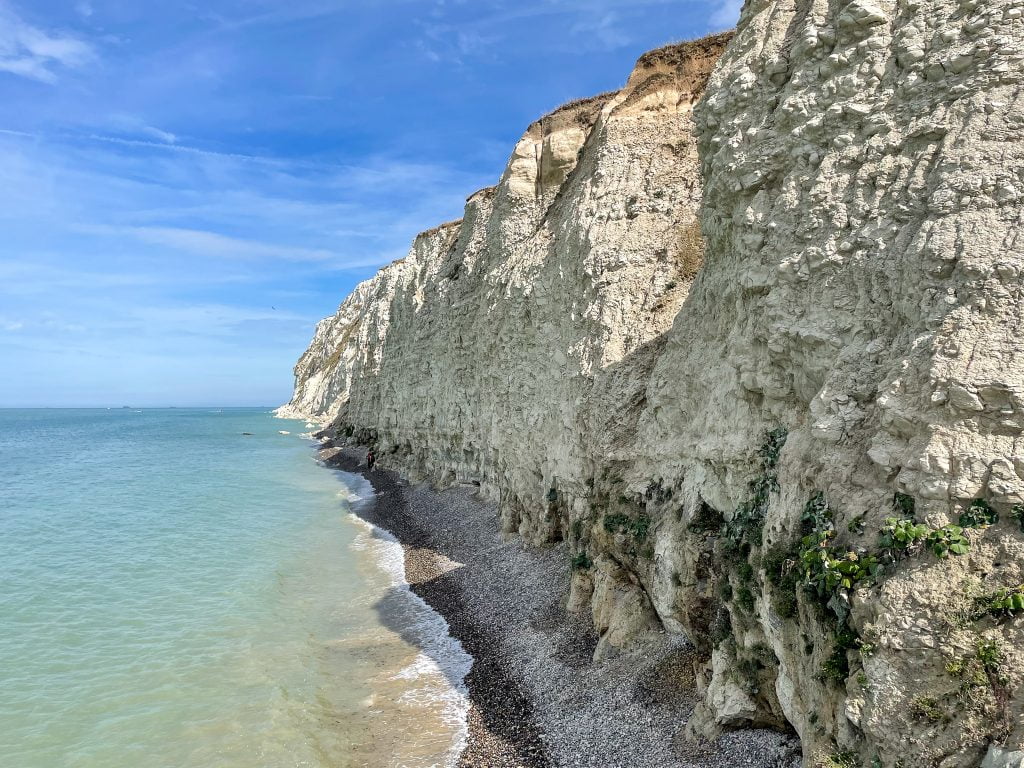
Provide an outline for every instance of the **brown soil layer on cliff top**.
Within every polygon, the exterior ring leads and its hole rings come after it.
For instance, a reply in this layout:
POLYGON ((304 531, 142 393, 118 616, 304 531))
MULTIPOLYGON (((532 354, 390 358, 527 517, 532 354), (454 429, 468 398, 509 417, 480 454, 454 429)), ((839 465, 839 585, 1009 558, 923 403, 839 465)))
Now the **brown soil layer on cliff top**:
POLYGON ((550 111, 534 122, 527 128, 527 132, 544 129, 540 132, 544 135, 573 124, 588 130, 596 122, 601 110, 609 100, 619 92, 614 90, 601 93, 593 96, 574 99, 563 104, 550 111))
POLYGON ((458 219, 439 224, 439 225, 423 231, 417 234, 415 239, 417 239, 431 235, 446 229, 461 226, 462 222, 462 219, 458 219))
POLYGON ((735 33, 732 29, 724 32, 706 36, 701 38, 669 44, 645 53, 638 58, 635 66, 635 70, 659 67, 670 68, 678 68, 688 66, 694 58, 712 57, 716 60, 735 33))
POLYGON ((596 641, 590 622, 569 616, 564 609, 569 573, 568 555, 562 546, 537 551, 526 547, 520 539, 501 537, 495 507, 477 498, 472 487, 435 492, 425 486, 410 486, 382 467, 368 473, 361 464, 362 450, 345 449, 322 453, 326 465, 365 476, 376 490, 375 505, 359 511, 369 522, 392 533, 405 548, 406 579, 413 590, 448 621, 451 633, 475 659, 466 683, 470 693, 469 742, 458 764, 459 768, 532 768, 542 766, 581 768, 717 768, 740 766, 770 768, 791 763, 795 743, 778 734, 759 731, 733 732, 700 750, 685 742, 682 732, 696 700, 692 669, 694 649, 680 636, 654 634, 638 653, 595 662, 591 660, 596 641))
POLYGON ((683 100, 693 103, 702 95, 716 63, 734 33, 726 32, 690 41, 672 44, 647 52, 638 59, 624 90, 626 97, 618 107, 618 111, 626 110, 635 102, 650 94, 666 88, 678 90, 683 100))
POLYGON ((574 123, 585 129, 589 129, 597 119, 601 110, 609 101, 625 91, 630 91, 630 97, 637 97, 655 89, 662 77, 670 77, 675 85, 682 84, 689 93, 698 96, 702 93, 716 61, 733 35, 733 30, 697 39, 670 44, 643 54, 637 61, 624 89, 604 92, 596 95, 572 100, 552 110, 530 125, 526 131, 542 128, 545 134, 574 123))

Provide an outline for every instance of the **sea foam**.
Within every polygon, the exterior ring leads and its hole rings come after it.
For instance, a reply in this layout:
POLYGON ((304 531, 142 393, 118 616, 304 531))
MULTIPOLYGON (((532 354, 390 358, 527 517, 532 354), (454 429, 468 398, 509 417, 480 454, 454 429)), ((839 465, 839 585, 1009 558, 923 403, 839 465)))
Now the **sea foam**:
POLYGON ((393 588, 399 589, 408 603, 410 621, 404 632, 420 650, 413 662, 397 673, 395 679, 416 681, 416 687, 406 690, 400 698, 401 703, 422 706, 442 705, 444 722, 455 731, 456 736, 449 752, 447 766, 454 766, 467 743, 469 699, 465 678, 474 662, 460 642, 451 636, 448 622, 412 591, 406 577, 403 547, 392 533, 359 517, 359 512, 374 503, 375 493, 370 482, 361 476, 346 474, 346 499, 352 511, 349 518, 362 529, 351 544, 352 549, 368 551, 383 571, 389 575, 393 588))

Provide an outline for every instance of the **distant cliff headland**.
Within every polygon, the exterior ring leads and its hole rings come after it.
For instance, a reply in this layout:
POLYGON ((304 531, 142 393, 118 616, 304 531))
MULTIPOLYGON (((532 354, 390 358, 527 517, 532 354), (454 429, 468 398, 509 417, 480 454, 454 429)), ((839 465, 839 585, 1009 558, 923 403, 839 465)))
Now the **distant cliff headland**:
POLYGON ((408 255, 361 285, 325 320, 296 367, 296 394, 282 412, 325 421, 342 440, 375 446, 383 465, 439 487, 472 483, 499 506, 501 529, 539 546, 560 542, 573 562, 568 611, 589 616, 599 636, 595 657, 636 652, 657 630, 686 635, 698 651, 696 678, 703 699, 687 725, 692 737, 750 725, 796 730, 807 766, 1018 766, 1024 758, 1024 262, 1024 10, 1012 0, 940 0, 822 4, 748 0, 736 32, 662 48, 643 55, 622 90, 566 105, 527 127, 497 185, 469 196, 463 218, 418 235, 408 255))

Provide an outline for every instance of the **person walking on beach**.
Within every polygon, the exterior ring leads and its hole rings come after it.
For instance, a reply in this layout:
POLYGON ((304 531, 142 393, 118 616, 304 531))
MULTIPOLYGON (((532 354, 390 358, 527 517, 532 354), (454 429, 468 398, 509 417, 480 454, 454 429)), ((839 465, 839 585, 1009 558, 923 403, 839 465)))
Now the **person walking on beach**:
POLYGON ((373 449, 371 448, 368 452, 366 457, 366 461, 368 470, 372 470, 374 467, 376 461, 376 457, 373 449))

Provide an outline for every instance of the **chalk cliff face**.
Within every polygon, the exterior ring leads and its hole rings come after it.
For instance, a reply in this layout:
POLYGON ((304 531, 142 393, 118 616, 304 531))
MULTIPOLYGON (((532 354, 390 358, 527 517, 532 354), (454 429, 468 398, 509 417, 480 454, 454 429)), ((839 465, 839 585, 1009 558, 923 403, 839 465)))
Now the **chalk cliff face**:
POLYGON ((473 481, 500 504, 505 529, 537 544, 566 539, 575 565, 569 609, 589 611, 601 636, 597 656, 636 647, 650 628, 686 633, 705 657, 699 676, 705 699, 689 726, 693 734, 752 723, 797 730, 809 765, 999 766, 1024 758, 1024 389, 1021 216, 1024 191, 1024 9, 1010 0, 911 0, 831 4, 748 0, 736 33, 647 53, 622 91, 568 105, 532 125, 517 145, 499 185, 470 197, 464 219, 418 236, 409 255, 362 285, 325 321, 296 369, 296 393, 286 411, 330 421, 342 436, 376 444, 387 464, 441 485, 473 481))
MULTIPOLYGON (((739 30, 720 62, 696 115, 705 192, 706 261, 652 374, 632 481, 654 478, 681 489, 686 508, 732 512, 753 496, 750 454, 773 428, 788 429, 762 522, 732 525, 744 563, 716 560, 717 580, 744 598, 728 603, 734 638, 716 647, 714 670, 763 666, 747 702, 722 674, 711 681, 711 691, 735 710, 715 714, 721 721, 754 711, 766 719, 781 713, 812 751, 853 751, 882 763, 976 765, 990 742, 1022 743, 1024 636, 1020 620, 965 619, 966 606, 1024 582, 1024 541, 1012 511, 1023 499, 1024 371, 1021 336, 1021 224, 1024 28, 1012 3, 899 2, 876 6, 857 0, 847 4, 747 2, 739 30), (786 569, 803 565, 803 536, 832 531, 823 541, 838 558, 879 556, 878 531, 912 505, 919 521, 932 529, 1001 512, 1003 523, 969 531, 970 552, 962 556, 905 558, 883 574, 811 599, 805 591, 787 599, 786 569), (947 670, 976 664, 988 643, 1002 656, 990 685, 973 685, 947 670)), ((686 569, 694 553, 708 550, 701 536, 669 523, 659 535, 668 557, 648 570, 686 569)), ((692 595, 678 608, 691 631, 707 616, 692 595)), ((658 587, 659 613, 670 612, 678 591, 658 587)))
POLYGON ((296 368, 297 389, 288 412, 338 420, 376 441, 409 473, 438 482, 475 481, 501 502, 506 527, 538 543, 565 536, 566 515, 547 500, 552 487, 565 498, 585 498, 595 467, 617 452, 630 453, 651 367, 700 265, 702 244, 697 216, 701 194, 691 111, 727 38, 720 36, 697 43, 655 51, 642 58, 623 90, 567 105, 531 125, 515 148, 499 184, 470 196, 463 220, 420 234, 408 255, 356 289, 335 315, 319 324, 315 340, 296 368))

